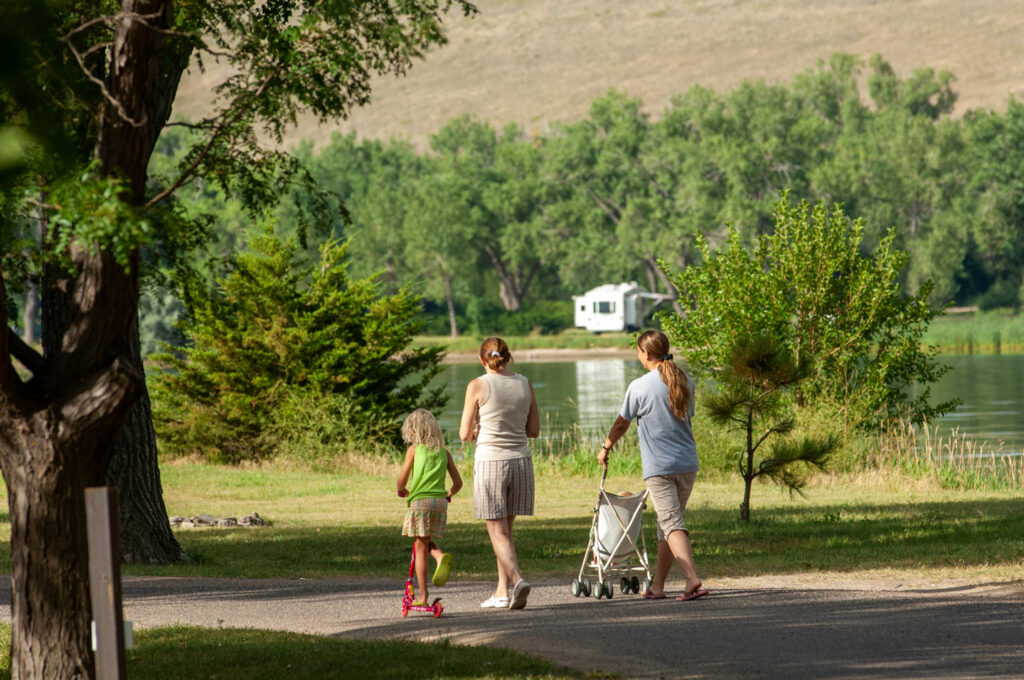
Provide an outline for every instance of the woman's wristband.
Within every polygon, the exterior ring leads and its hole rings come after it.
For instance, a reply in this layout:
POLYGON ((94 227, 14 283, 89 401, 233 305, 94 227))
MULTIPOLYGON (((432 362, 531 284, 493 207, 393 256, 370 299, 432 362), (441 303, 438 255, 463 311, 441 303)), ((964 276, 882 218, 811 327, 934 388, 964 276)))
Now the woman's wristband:
POLYGON ((602 444, 601 449, 606 451, 610 453, 611 449, 611 447, 604 445, 603 446, 602 444))

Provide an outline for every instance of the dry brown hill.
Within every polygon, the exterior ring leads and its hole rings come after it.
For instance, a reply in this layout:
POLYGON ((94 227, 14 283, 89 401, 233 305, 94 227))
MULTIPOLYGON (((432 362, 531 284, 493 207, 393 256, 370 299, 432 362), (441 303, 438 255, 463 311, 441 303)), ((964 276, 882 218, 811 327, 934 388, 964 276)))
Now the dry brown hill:
MULTIPOLYGON (((921 66, 950 70, 957 76, 958 113, 974 108, 1003 109, 1011 94, 1024 99, 1024 0, 478 0, 480 14, 475 19, 449 18, 449 44, 432 52, 404 78, 381 78, 374 85, 374 102, 347 120, 322 126, 306 120, 288 138, 289 145, 305 137, 324 142, 334 130, 355 131, 363 138, 405 137, 422 149, 433 132, 451 118, 468 112, 497 126, 513 120, 528 130, 544 133, 550 122, 583 118, 591 101, 613 87, 640 98, 654 115, 675 95, 698 83, 723 92, 745 79, 784 81, 837 51, 866 56, 880 52, 901 75, 921 66)), ((191 73, 180 88, 175 113, 195 119, 207 109, 209 92, 223 74, 214 68, 205 74, 191 73)))

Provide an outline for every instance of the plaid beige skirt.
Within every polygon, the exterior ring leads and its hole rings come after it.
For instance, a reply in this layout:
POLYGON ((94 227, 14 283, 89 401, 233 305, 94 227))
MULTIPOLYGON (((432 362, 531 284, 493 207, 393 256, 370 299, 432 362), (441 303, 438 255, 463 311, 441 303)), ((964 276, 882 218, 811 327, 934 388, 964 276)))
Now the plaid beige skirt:
POLYGON ((446 528, 447 510, 448 500, 444 497, 435 497, 431 498, 421 498, 413 501, 409 504, 403 527, 403 536, 414 537, 426 537, 439 538, 443 536, 446 528))

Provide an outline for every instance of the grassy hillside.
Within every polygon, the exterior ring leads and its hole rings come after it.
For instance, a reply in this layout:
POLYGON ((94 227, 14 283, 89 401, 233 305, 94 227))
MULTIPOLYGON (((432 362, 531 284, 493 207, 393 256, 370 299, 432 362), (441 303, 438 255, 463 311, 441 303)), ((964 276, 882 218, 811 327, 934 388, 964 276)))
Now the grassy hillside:
MULTIPOLYGON (((384 78, 374 84, 375 101, 346 121, 321 126, 307 119, 285 141, 290 145, 305 137, 322 142, 334 131, 355 131, 362 137, 382 139, 404 136, 423 149, 430 134, 451 118, 467 112, 497 125, 515 121, 531 132, 545 133, 553 121, 578 119, 586 114, 590 101, 613 87, 641 98, 652 113, 660 111, 673 95, 698 84, 724 92, 745 79, 785 80, 837 51, 865 56, 880 52, 902 76, 922 66, 951 70, 957 77, 958 113, 978 107, 1002 109, 1010 95, 1024 97, 1018 66, 1024 62, 1024 11, 1019 0, 640 0, 477 0, 480 13, 476 18, 449 17, 449 45, 432 52, 404 78, 384 78)), ((224 71, 213 64, 205 74, 191 73, 183 82, 175 108, 176 114, 196 119, 208 108, 211 88, 221 81, 224 71)))

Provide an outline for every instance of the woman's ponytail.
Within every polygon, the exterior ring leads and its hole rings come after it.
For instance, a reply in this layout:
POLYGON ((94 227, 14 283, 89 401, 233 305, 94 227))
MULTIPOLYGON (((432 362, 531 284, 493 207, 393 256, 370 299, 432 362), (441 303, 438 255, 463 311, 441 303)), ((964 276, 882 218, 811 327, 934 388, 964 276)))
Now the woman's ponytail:
POLYGON ((662 380, 668 388, 668 396, 670 408, 676 417, 685 421, 689 416, 690 405, 692 397, 687 377, 683 371, 676 365, 670 352, 670 344, 666 335, 659 330, 649 330, 639 336, 636 346, 658 360, 657 369, 662 380))

